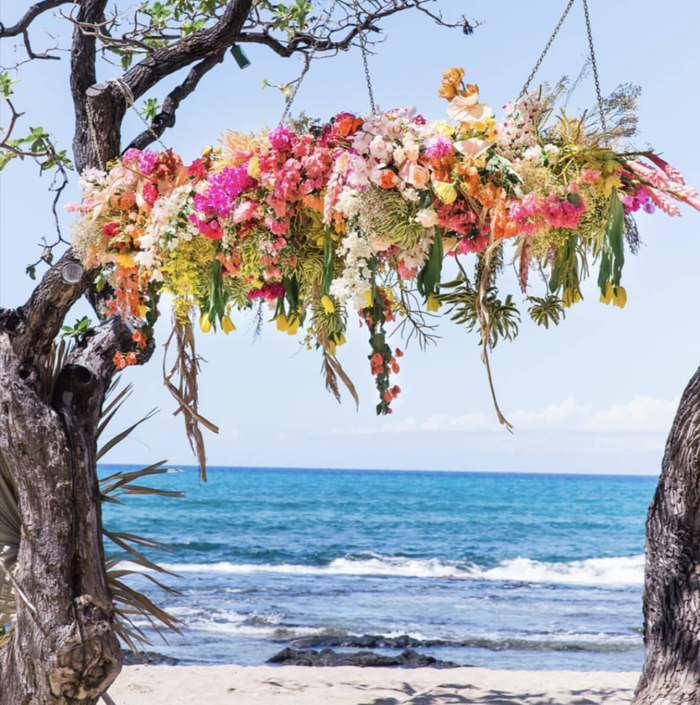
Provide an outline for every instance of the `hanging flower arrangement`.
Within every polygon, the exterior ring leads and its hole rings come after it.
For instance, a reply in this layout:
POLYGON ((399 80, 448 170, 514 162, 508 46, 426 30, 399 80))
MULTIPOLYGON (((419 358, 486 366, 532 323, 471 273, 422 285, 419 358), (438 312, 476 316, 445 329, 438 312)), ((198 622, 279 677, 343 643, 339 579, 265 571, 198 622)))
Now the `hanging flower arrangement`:
POLYGON ((87 267, 99 270, 98 282, 108 281, 115 292, 107 312, 138 320, 134 348, 114 357, 119 368, 133 363, 152 335, 161 294, 171 294, 179 324, 188 323, 194 311, 202 330, 234 331, 236 312, 256 306, 284 334, 301 336, 306 347, 322 352, 328 388, 338 395, 338 377, 356 394, 336 357, 351 319, 357 317, 369 336, 368 366, 379 392, 378 414, 387 414, 401 390, 396 383, 402 352, 389 343, 390 325, 426 341, 431 338, 430 316, 443 306, 454 320, 480 332, 484 361, 498 340, 516 335, 520 316, 510 295, 501 301, 495 281, 504 261, 507 240, 532 319, 540 326, 558 322, 564 309, 581 300, 580 281, 596 264, 601 302, 623 307, 628 295, 620 282, 626 250, 636 252, 638 236, 633 214, 640 210, 680 216, 679 202, 700 210, 696 190, 685 184, 681 174, 653 152, 625 148, 634 94, 619 93, 610 106, 618 118, 609 129, 589 114, 575 117, 554 110, 561 89, 532 93, 507 106, 501 122, 481 99, 477 85, 465 84, 463 69, 445 71, 439 93, 449 102, 446 121, 427 121, 411 108, 360 116, 342 112, 326 124, 290 123, 258 135, 226 134, 221 149, 206 148, 201 158, 186 166, 172 150, 156 153, 130 149, 105 172, 90 170, 82 174, 83 198, 74 228, 74 247, 87 267), (545 276, 544 296, 529 295, 528 274, 533 269, 545 276), (455 282, 442 281, 444 258, 455 258, 459 273, 455 282), (469 258, 473 259, 473 275, 466 270, 469 258))

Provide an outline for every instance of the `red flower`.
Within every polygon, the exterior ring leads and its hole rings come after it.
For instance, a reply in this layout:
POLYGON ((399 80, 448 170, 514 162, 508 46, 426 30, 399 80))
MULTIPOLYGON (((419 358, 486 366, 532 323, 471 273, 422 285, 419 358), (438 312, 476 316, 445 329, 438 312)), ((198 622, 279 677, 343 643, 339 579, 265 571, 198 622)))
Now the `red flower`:
POLYGON ((111 222, 104 225, 102 229, 102 233, 106 238, 111 239, 120 233, 120 228, 119 224, 115 222, 111 222))

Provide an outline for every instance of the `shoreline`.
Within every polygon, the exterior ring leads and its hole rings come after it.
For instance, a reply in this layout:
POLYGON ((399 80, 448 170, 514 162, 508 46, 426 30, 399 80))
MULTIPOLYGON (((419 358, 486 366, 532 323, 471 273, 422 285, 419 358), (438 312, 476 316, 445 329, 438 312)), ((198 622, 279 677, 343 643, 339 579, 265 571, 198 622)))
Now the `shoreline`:
POLYGON ((639 674, 635 672, 510 671, 463 667, 446 670, 420 669, 340 667, 314 668, 298 666, 260 666, 248 667, 232 665, 200 666, 135 665, 125 667, 108 693, 117 705, 251 705, 403 705, 447 705, 451 703, 507 705, 625 705, 630 702, 639 674))

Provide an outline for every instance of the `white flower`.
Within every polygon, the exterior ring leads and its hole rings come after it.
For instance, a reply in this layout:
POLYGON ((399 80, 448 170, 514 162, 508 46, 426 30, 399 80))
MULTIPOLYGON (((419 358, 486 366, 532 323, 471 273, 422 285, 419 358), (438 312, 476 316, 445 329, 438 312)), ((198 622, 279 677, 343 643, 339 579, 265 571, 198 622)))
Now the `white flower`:
POLYGON ((542 150, 538 147, 533 146, 526 149, 523 153, 523 158, 524 160, 542 163, 542 150))
POLYGON ((478 94, 474 93, 468 96, 457 96, 451 101, 447 111, 449 117, 459 122, 466 123, 472 122, 478 120, 486 120, 494 115, 491 105, 478 103, 478 94))
POLYGON ((401 193, 404 199, 411 202, 418 202, 420 198, 419 192, 415 189, 411 187, 407 186, 401 191, 401 193))
POLYGON ((156 256, 154 251, 151 250, 147 251, 142 251, 138 253, 134 256, 134 261, 140 266, 146 269, 151 269, 154 267, 156 260, 156 256))
POLYGON ((152 273, 151 274, 151 281, 158 282, 162 282, 164 281, 164 277, 160 269, 154 269, 152 273))
POLYGON ((341 242, 339 248, 339 253, 344 256, 345 266, 342 276, 333 280, 330 289, 331 295, 342 301, 352 298, 357 309, 365 308, 366 302, 366 293, 371 290, 371 272, 369 268, 369 261, 374 254, 374 250, 367 237, 360 233, 355 228, 351 228, 341 242))
POLYGON ((421 224, 424 228, 428 229, 433 227, 437 225, 439 221, 438 215, 436 211, 432 209, 422 209, 417 213, 416 217, 416 221, 421 224))
POLYGON ((555 164, 557 161, 560 153, 560 149, 556 145, 550 144, 545 144, 544 150, 549 159, 552 164, 555 164))
POLYGON ((392 145, 388 143, 379 135, 375 136, 369 144, 369 149, 372 156, 379 161, 386 161, 393 150, 392 145))
POLYGON ((349 218, 353 217, 359 213, 360 206, 357 192, 352 187, 345 186, 339 195, 336 207, 337 210, 349 218))

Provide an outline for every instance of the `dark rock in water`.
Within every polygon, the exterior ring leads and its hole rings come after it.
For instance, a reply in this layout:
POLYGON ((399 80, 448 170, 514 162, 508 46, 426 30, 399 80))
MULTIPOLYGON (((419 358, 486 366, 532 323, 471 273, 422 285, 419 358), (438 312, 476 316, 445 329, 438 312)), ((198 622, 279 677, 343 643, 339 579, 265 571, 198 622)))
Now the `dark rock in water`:
POLYGON ((439 660, 433 657, 418 653, 411 649, 406 649, 396 656, 381 655, 370 651, 350 652, 336 652, 329 648, 325 648, 321 651, 311 650, 299 650, 287 647, 272 657, 266 662, 271 664, 316 667, 353 666, 364 667, 388 667, 421 668, 427 667, 444 669, 459 667, 456 663, 439 660))
POLYGON ((179 659, 167 656, 154 652, 147 651, 136 654, 129 650, 123 650, 123 665, 176 665, 179 661, 179 659))
POLYGON ((305 649, 317 647, 345 647, 369 649, 378 648, 406 649, 411 648, 427 647, 460 646, 465 645, 461 642, 438 639, 418 639, 405 635, 394 637, 389 637, 378 635, 348 636, 314 635, 316 636, 300 637, 290 641, 292 648, 305 649))

